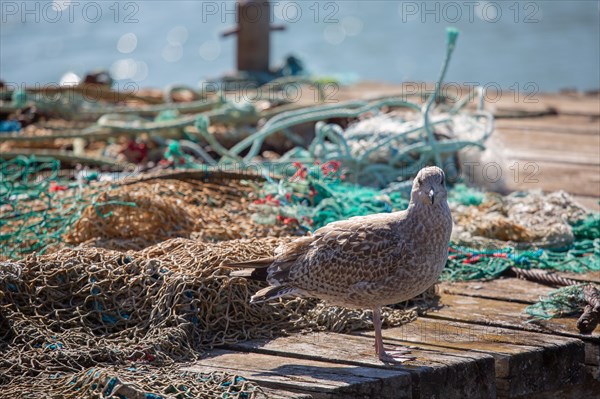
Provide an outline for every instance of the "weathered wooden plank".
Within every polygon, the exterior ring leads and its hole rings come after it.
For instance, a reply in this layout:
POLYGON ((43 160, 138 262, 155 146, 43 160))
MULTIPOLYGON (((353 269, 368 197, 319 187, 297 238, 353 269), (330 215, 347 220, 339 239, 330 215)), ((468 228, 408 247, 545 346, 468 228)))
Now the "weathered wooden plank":
MULTIPOLYGON (((531 281, 517 278, 500 278, 494 280, 484 281, 447 282, 441 283, 438 286, 439 291, 448 294, 470 296, 530 304, 538 302, 540 298, 546 296, 558 288, 548 286, 531 281)), ((581 282, 591 282, 600 283, 600 273, 595 272, 585 273, 580 273, 554 272, 553 274, 559 277, 563 277, 581 282)))
MULTIPOLYGON (((600 166, 600 153, 590 153, 570 151, 566 150, 563 152, 558 149, 554 150, 547 150, 535 148, 529 145, 524 147, 525 149, 511 149, 505 150, 504 155, 509 161, 536 162, 550 162, 564 164, 568 164, 588 166, 600 166)), ((513 162, 509 162, 509 166, 513 164, 513 162)), ((589 148, 591 146, 587 145, 585 146, 589 148)))
POLYGON ((600 126, 598 126, 597 117, 577 117, 558 115, 560 116, 549 116, 541 118, 526 118, 504 119, 498 120, 495 125, 496 129, 495 134, 501 136, 506 132, 511 132, 511 134, 530 134, 539 134, 543 137, 550 138, 560 135, 568 137, 572 135, 578 135, 583 137, 588 136, 592 138, 600 133, 600 126), (564 119, 573 117, 576 121, 569 121, 564 119))
MULTIPOLYGON (((389 344, 418 345, 423 343, 471 352, 486 353, 494 357, 495 365, 496 386, 499 397, 515 397, 549 389, 558 389, 566 385, 581 383, 583 377, 584 345, 580 340, 573 338, 554 336, 496 327, 445 321, 421 317, 415 321, 403 326, 384 330, 384 337, 389 344)), ((371 336, 372 332, 360 333, 371 336)))
POLYGON ((285 391, 272 389, 263 387, 261 387, 261 391, 262 390, 266 398, 271 399, 313 399, 313 396, 309 394, 305 394, 285 391))
POLYGON ((504 128, 497 128, 500 140, 509 147, 517 149, 527 149, 532 148, 550 150, 558 150, 562 149, 567 152, 571 152, 575 153, 580 152, 590 154, 596 154, 600 153, 600 133, 594 134, 585 134, 545 131, 515 129, 506 127, 504 128))
POLYGON ((497 134, 501 135, 508 129, 530 131, 551 132, 562 133, 566 135, 572 134, 591 135, 596 135, 600 134, 600 126, 598 126, 598 118, 594 117, 584 116, 558 115, 553 115, 540 118, 527 118, 505 119, 500 119, 496 121, 497 134))
POLYGON ((515 179, 513 175, 507 176, 506 183, 508 187, 513 190, 528 190, 540 188, 546 191, 554 191, 563 190, 573 194, 586 196, 600 198, 600 167, 591 165, 576 165, 554 162, 536 161, 533 169, 524 162, 518 163, 519 173, 519 178, 515 179), (525 167, 530 168, 525 171, 525 167))
MULTIPOLYGON (((520 331, 537 331, 545 334, 545 340, 554 339, 553 334, 576 337, 584 341, 585 358, 584 362, 594 375, 598 376, 598 369, 600 365, 600 333, 598 329, 590 335, 579 334, 576 325, 576 317, 560 318, 532 323, 528 323, 528 317, 523 311, 525 304, 483 298, 446 294, 442 292, 440 302, 445 305, 436 312, 429 313, 430 317, 448 320, 463 321, 468 323, 499 326, 510 328, 520 331)), ((499 390, 504 389, 501 384, 499 390)))
POLYGON ((554 108, 561 114, 570 115, 583 115, 596 116, 600 117, 600 95, 596 94, 591 94, 587 95, 578 93, 559 93, 555 94, 547 94, 540 96, 541 101, 547 106, 554 108))
POLYGON ((191 367, 186 367, 184 371, 203 372, 214 370, 228 371, 244 377, 260 385, 271 389, 288 391, 311 395, 314 399, 327 398, 366 398, 377 397, 412 398, 411 375, 401 370, 389 370, 328 362, 244 352, 235 352, 227 350, 217 349, 191 367))
POLYGON ((445 283, 439 284, 439 289, 443 292, 449 294, 472 296, 491 299, 498 299, 508 301, 526 303, 534 303, 538 301, 541 296, 545 296, 556 289, 529 281, 515 278, 502 278, 489 281, 473 281, 445 283))
MULTIPOLYGON (((487 110, 501 114, 513 111, 540 112, 552 110, 561 115, 585 116, 590 117, 600 117, 600 96, 596 94, 568 93, 535 93, 528 95, 505 90, 497 93, 490 89, 485 99, 489 100, 484 104, 487 110)), ((431 90, 435 87, 433 83, 413 82, 406 82, 402 84, 395 84, 367 81, 363 81, 351 86, 342 87, 332 96, 331 100, 343 101, 347 100, 371 98, 379 96, 400 96, 414 100, 415 94, 423 90, 431 90)), ((457 88, 448 86, 444 91, 449 97, 461 99, 468 95, 471 88, 465 87, 457 88)), ((307 101, 313 99, 307 94, 307 101)))
POLYGON ((524 313, 525 304, 491 299, 440 293, 440 308, 428 313, 428 317, 440 319, 457 321, 510 328, 521 330, 555 334, 577 338, 600 345, 600 330, 588 335, 580 334, 576 329, 576 317, 562 318, 532 322, 528 315, 524 313))
POLYGON ((476 324, 496 326, 528 331, 533 331, 548 334, 554 334, 579 338, 585 342, 585 363, 594 366, 600 365, 600 352, 598 348, 600 344, 600 331, 597 330, 588 335, 580 334, 576 328, 576 317, 566 318, 557 318, 549 320, 530 322, 531 320, 523 311, 526 305, 524 304, 491 299, 448 294, 442 293, 440 301, 444 306, 434 312, 429 313, 428 317, 447 320, 458 321, 476 324))
POLYGON ((494 358, 487 354, 457 350, 422 343, 411 348, 412 354, 417 359, 397 366, 385 365, 376 358, 373 347, 374 339, 368 337, 330 333, 316 333, 305 335, 297 335, 269 340, 255 340, 231 345, 232 349, 249 351, 260 353, 294 357, 300 359, 309 359, 332 362, 362 367, 389 368, 409 373, 412 377, 412 398, 487 398, 495 396, 494 358))
POLYGON ((523 93, 516 94, 508 91, 503 91, 496 101, 490 92, 488 98, 493 101, 486 103, 486 108, 500 112, 506 112, 507 110, 526 111, 532 112, 542 109, 551 109, 562 115, 596 116, 600 116, 600 101, 598 95, 589 95, 577 93, 568 94, 564 93, 553 94, 549 93, 537 93, 527 96, 523 93))

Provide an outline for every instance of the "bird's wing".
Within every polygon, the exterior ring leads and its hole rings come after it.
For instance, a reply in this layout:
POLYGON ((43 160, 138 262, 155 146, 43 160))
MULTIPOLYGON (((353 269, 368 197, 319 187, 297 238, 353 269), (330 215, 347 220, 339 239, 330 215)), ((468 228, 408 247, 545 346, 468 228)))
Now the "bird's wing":
POLYGON ((377 281, 391 274, 398 263, 398 257, 402 258, 404 240, 399 233, 399 227, 406 219, 406 213, 397 212, 393 214, 381 214, 355 218, 330 224, 316 231, 312 237, 303 238, 301 242, 293 242, 285 246, 269 270, 269 281, 273 284, 287 284, 311 292, 320 292, 327 289, 332 294, 347 292, 348 288, 363 281, 377 281))

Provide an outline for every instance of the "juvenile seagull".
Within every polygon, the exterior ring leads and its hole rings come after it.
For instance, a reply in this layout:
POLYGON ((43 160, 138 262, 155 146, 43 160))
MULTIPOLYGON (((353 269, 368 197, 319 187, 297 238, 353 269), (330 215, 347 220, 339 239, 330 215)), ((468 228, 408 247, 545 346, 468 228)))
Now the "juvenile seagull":
POLYGON ((316 297, 334 305, 350 308, 369 308, 373 310, 373 322, 375 330, 375 350, 380 360, 387 362, 406 360, 395 353, 385 351, 382 339, 381 307, 410 299, 423 292, 436 282, 444 267, 448 256, 448 245, 452 229, 452 220, 447 198, 444 173, 439 167, 428 167, 420 170, 413 183, 410 202, 407 210, 351 218, 344 221, 333 222, 319 229, 311 236, 300 238, 278 247, 273 257, 238 263, 228 263, 227 266, 246 269, 232 272, 232 276, 266 280, 270 286, 260 290, 251 298, 251 304, 285 296, 316 297))

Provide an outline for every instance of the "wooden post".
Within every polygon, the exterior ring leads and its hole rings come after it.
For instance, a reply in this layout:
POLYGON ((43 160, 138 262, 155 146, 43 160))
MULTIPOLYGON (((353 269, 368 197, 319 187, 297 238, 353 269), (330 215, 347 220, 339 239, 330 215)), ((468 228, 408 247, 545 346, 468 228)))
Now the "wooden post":
POLYGON ((237 34, 237 67, 238 71, 269 72, 270 44, 270 30, 283 30, 283 26, 270 26, 270 5, 268 0, 238 0, 236 5, 238 26, 222 34, 226 36, 237 34))

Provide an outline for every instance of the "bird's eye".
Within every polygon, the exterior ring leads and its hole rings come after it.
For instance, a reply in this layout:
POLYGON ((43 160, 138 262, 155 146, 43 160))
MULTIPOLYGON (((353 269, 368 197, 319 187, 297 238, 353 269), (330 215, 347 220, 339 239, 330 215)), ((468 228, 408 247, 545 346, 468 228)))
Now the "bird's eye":
POLYGON ((418 178, 417 181, 420 186, 421 184, 422 186, 423 182, 422 178, 418 178))

